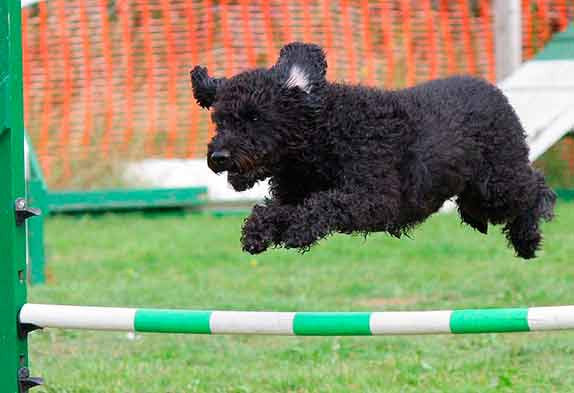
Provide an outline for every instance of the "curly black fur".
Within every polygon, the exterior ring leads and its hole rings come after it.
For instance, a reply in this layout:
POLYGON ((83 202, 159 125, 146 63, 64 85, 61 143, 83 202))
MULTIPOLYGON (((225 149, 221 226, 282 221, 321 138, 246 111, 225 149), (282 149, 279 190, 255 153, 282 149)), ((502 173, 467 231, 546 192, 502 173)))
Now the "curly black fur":
POLYGON ((525 134, 517 116, 503 94, 494 86, 480 79, 462 76, 433 81, 403 90, 389 91, 361 86, 352 86, 328 82, 325 78, 327 64, 322 49, 314 44, 292 43, 282 49, 277 64, 269 69, 257 69, 239 74, 229 79, 208 78, 206 69, 196 67, 192 73, 193 91, 201 106, 213 108, 213 120, 217 126, 217 133, 208 146, 208 163, 215 172, 228 171, 230 184, 237 190, 249 189, 259 180, 270 178, 271 198, 256 206, 245 222, 241 239, 244 250, 253 253, 264 252, 270 245, 306 250, 320 239, 334 232, 349 233, 383 231, 399 237, 438 210, 446 200, 456 196, 461 220, 482 233, 487 233, 488 224, 505 224, 504 233, 520 258, 533 258, 542 241, 538 222, 552 219, 555 194, 545 183, 542 175, 529 165, 525 134), (230 159, 216 162, 212 153, 225 151, 230 159))

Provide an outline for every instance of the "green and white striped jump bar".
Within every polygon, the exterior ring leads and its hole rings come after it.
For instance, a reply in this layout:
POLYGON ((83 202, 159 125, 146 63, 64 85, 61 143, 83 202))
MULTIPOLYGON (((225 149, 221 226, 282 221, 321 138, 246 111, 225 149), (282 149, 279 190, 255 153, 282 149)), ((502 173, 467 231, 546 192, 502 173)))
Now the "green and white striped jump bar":
POLYGON ((495 333, 574 329, 574 306, 456 310, 431 311, 375 312, 266 312, 165 310, 26 304, 20 312, 20 322, 48 328, 103 330, 169 333, 215 334, 289 335, 312 336, 347 336, 380 335, 495 333))

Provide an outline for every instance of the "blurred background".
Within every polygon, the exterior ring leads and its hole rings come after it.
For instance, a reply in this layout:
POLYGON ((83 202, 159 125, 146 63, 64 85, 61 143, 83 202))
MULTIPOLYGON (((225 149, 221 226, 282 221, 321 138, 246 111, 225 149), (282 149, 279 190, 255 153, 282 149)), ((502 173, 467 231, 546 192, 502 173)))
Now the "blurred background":
MULTIPOLYGON (((301 0, 297 1, 205 0, 26 0, 22 7, 24 60, 25 120, 30 139, 49 189, 83 190, 107 188, 208 186, 211 200, 242 198, 227 188, 224 177, 211 176, 203 161, 207 143, 213 131, 208 112, 200 109, 193 100, 188 71, 196 64, 206 65, 213 75, 229 76, 245 69, 272 65, 282 45, 294 40, 314 42, 324 46, 328 56, 328 79, 391 88, 410 86, 430 79, 456 74, 477 75, 504 86, 504 81, 530 62, 539 60, 541 50, 554 41, 554 51, 543 60, 574 60, 574 36, 562 46, 556 34, 567 29, 574 16, 574 0, 407 0, 353 1, 301 0)), ((506 88, 532 140, 534 134, 549 127, 561 112, 540 106, 540 102, 549 104, 548 99, 524 87, 535 80, 537 89, 572 90, 562 69, 538 67, 524 72, 506 88), (559 77, 558 86, 547 79, 559 77)), ((548 137, 533 157, 555 187, 567 188, 574 186, 574 144, 567 131, 574 123, 566 121, 560 132, 548 137)), ((257 199, 266 193, 264 186, 242 195, 248 199, 257 199)))

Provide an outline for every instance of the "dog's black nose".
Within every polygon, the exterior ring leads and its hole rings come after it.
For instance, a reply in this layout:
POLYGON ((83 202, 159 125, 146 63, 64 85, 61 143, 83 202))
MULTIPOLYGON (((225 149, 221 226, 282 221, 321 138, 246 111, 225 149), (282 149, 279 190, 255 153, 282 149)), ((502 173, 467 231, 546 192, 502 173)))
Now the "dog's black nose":
POLYGON ((229 151, 224 149, 213 152, 209 157, 210 167, 216 172, 218 172, 226 170, 228 165, 229 159, 231 155, 229 151))
POLYGON ((217 165, 224 164, 230 157, 230 153, 229 151, 224 149, 225 150, 221 150, 213 152, 210 157, 217 165))

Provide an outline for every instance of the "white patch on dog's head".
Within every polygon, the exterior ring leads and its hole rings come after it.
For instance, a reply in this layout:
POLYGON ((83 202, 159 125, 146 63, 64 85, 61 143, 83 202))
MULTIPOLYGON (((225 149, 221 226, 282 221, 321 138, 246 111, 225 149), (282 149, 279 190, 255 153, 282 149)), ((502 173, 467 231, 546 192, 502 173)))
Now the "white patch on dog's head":
POLYGON ((297 87, 306 92, 306 93, 310 93, 311 88, 308 77, 304 71, 297 65, 293 65, 290 70, 289 78, 286 81, 284 85, 288 88, 297 87))

